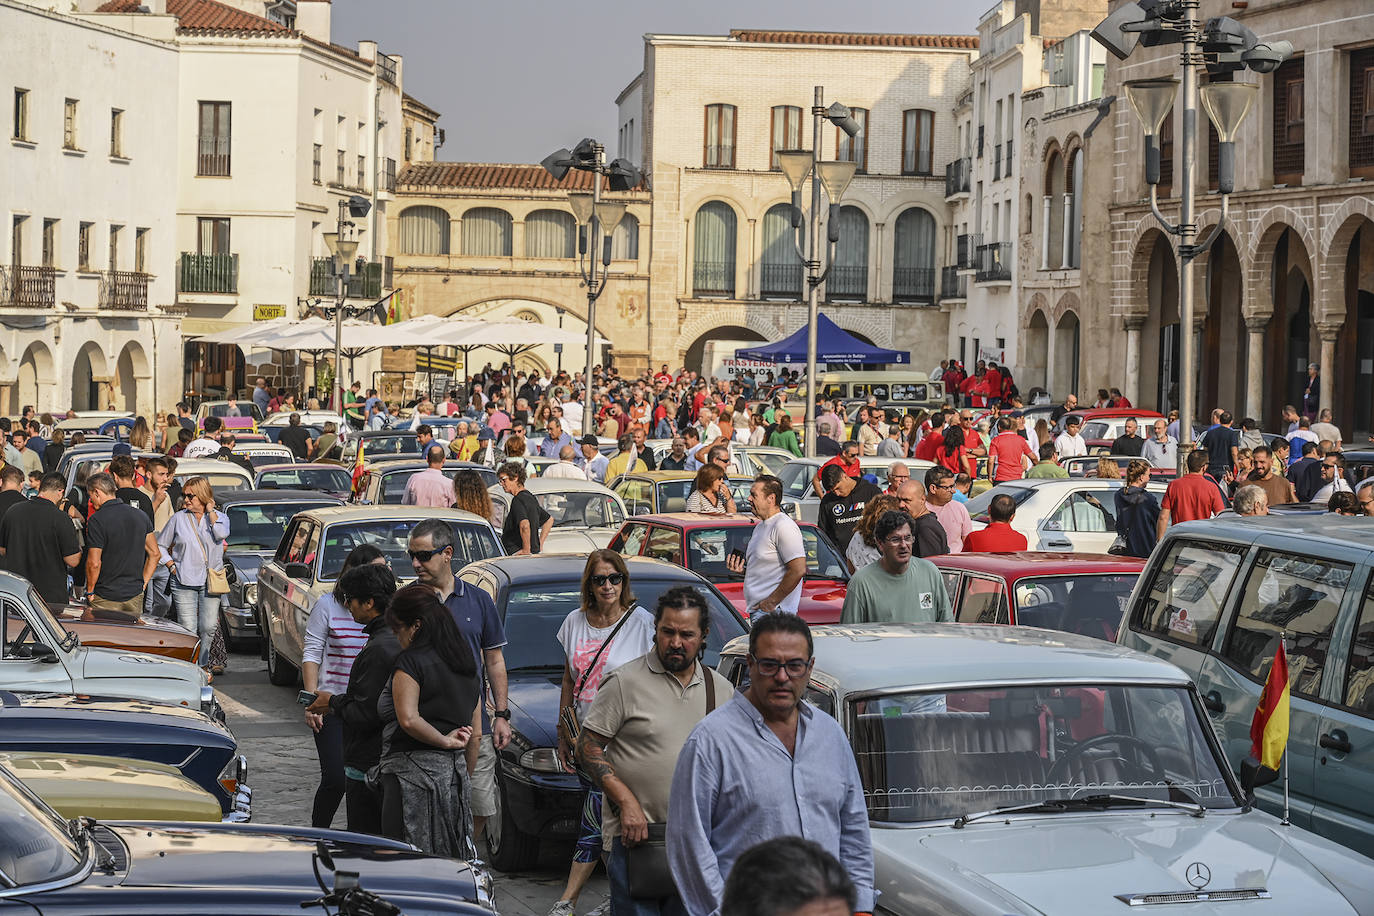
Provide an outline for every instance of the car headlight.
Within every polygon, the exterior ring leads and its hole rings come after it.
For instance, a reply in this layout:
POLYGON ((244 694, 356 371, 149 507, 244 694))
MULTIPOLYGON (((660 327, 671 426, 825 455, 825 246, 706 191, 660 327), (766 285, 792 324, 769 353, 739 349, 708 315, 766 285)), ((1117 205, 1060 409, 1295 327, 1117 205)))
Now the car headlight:
POLYGON ((558 757, 556 748, 546 747, 537 747, 526 751, 521 754, 519 761, 522 768, 535 772, 554 773, 561 773, 565 771, 558 757))
POLYGON ((257 600, 257 582, 250 582, 245 585, 243 592, 245 604, 251 606, 256 604, 257 600))
POLYGON ((246 784, 247 776, 247 761, 245 755, 234 755, 226 764, 217 777, 219 783, 231 797, 237 792, 240 785, 246 784))

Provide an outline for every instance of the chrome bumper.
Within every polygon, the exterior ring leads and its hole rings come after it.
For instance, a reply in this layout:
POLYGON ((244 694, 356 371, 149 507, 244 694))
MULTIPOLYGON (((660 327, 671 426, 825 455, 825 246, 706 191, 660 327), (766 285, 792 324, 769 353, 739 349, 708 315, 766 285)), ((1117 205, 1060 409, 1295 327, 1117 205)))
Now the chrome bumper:
POLYGON ((252 789, 246 782, 248 769, 246 756, 240 755, 237 759, 237 775, 236 788, 231 811, 221 819, 226 823, 248 823, 251 819, 251 811, 252 789))

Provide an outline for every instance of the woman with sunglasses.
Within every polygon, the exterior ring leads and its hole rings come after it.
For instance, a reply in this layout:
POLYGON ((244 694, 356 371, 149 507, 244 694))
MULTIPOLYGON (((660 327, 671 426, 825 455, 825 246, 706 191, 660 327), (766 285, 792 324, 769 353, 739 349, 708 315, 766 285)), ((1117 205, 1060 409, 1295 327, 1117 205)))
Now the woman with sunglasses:
MULTIPOLYGON (((585 716, 606 674, 646 654, 653 646, 655 627, 653 614, 635 603, 625 562, 617 552, 601 548, 590 553, 582 578, 580 607, 570 612, 556 635, 566 654, 559 708, 575 707, 579 723, 585 716)), ((579 771, 578 776, 585 793, 580 830, 566 887, 549 916, 572 916, 578 898, 602 853, 601 824, 602 793, 579 771)), ((558 751, 561 762, 570 770, 575 770, 574 743, 560 715, 558 730, 558 751)))
MULTIPOLYGON (((334 588, 316 601, 307 620, 301 667, 304 690, 310 693, 342 694, 346 692, 354 660, 367 641, 367 635, 346 607, 342 586, 344 574, 356 567, 371 564, 387 564, 382 551, 370 543, 356 547, 347 555, 334 588)), ((346 790, 342 721, 337 717, 324 717, 308 710, 304 713, 306 723, 313 733, 320 769, 320 782, 313 799, 311 826, 327 828, 331 825, 346 790)))
POLYGON ((702 466, 697 473, 685 502, 685 511, 706 514, 732 514, 737 511, 735 502, 727 484, 724 470, 718 463, 710 463, 702 466))

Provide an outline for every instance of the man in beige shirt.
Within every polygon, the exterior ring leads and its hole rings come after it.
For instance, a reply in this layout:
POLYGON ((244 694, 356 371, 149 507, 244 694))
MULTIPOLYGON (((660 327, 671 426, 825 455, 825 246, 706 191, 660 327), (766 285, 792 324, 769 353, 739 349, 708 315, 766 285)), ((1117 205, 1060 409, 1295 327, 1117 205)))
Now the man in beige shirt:
MULTIPOLYGON (((585 719, 577 748, 582 767, 605 794, 602 824, 614 912, 631 912, 626 849, 649 838, 649 824, 664 825, 668 814, 670 789, 678 756, 694 726, 715 706, 728 702, 734 692, 731 684, 700 661, 709 629, 709 611, 701 595, 691 586, 678 586, 662 594, 656 610, 655 646, 651 652, 610 672, 602 682, 585 719)), ((683 906, 677 897, 657 901, 635 900, 636 912, 678 913, 683 906)))
POLYGON ((1296 502, 1295 486, 1284 477, 1276 473, 1271 450, 1268 446, 1261 445, 1252 450, 1254 469, 1244 483, 1256 486, 1264 492, 1269 506, 1296 502))
MULTIPOLYGON (((160 456, 151 456, 144 460, 144 484, 139 489, 149 497, 153 506, 153 534, 158 535, 179 507, 173 503, 179 502, 180 490, 174 485, 173 475, 176 460, 160 456)), ((144 614, 154 616, 169 616, 171 609, 169 586, 170 569, 160 562, 144 594, 144 614)))

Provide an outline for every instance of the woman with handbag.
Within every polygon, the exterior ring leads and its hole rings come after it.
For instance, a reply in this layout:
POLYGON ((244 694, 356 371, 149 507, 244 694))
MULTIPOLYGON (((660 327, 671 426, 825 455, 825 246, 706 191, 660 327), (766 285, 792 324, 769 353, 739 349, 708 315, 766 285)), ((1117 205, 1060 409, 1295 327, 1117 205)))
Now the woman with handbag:
MULTIPOLYGON (((574 751, 581 724, 606 674, 648 652, 653 647, 655 624, 651 613, 635 603, 625 562, 617 552, 601 548, 590 553, 581 582, 581 606, 568 615, 557 634, 565 653, 558 730, 558 756, 568 770, 576 770, 574 751)), ((566 887, 548 916, 573 916, 578 898, 602 854, 601 816, 602 794, 581 772, 577 774, 585 792, 581 824, 566 887)))
POLYGON ((224 571, 223 543, 229 532, 229 517, 216 511, 213 490, 204 475, 187 479, 182 488, 187 507, 174 513, 157 537, 161 552, 161 561, 170 571, 172 605, 182 626, 198 634, 200 639, 200 659, 208 675, 210 671, 211 644, 219 619, 220 596, 228 593, 228 583, 224 571))

